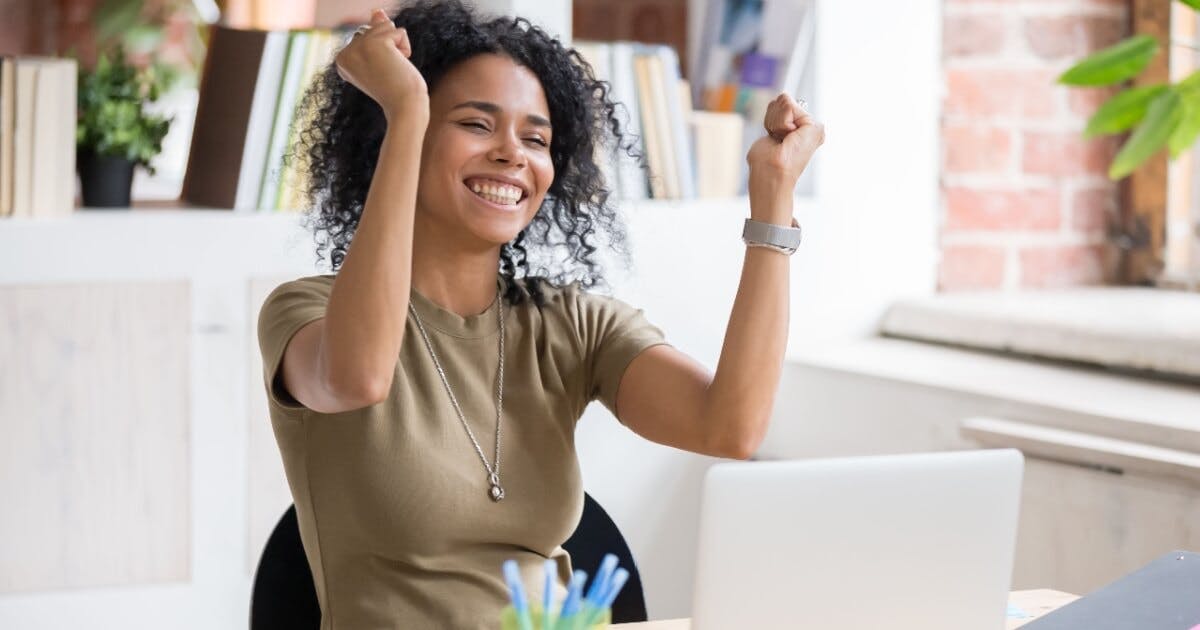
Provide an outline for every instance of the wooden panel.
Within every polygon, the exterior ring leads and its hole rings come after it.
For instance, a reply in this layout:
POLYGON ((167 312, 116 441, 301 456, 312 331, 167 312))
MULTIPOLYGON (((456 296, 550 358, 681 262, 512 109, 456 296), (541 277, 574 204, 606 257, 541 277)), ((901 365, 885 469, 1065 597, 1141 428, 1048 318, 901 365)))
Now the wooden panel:
MULTIPOLYGON (((1166 215, 1168 188, 1168 168, 1167 151, 1163 149, 1137 169, 1129 178, 1125 190, 1127 201, 1123 204, 1122 229, 1124 236, 1122 240, 1123 254, 1117 275, 1122 282, 1132 284, 1150 284, 1157 280, 1163 270, 1166 233, 1166 215)), ((1133 0, 1134 18, 1134 31, 1139 34, 1146 34, 1159 38, 1162 51, 1133 82, 1136 87, 1165 83, 1169 78, 1171 5, 1174 0, 1133 0)))
POLYGON ((247 572, 253 573, 267 539, 283 512, 293 501, 287 485, 282 463, 270 422, 261 375, 262 363, 257 341, 256 326, 261 305, 270 292, 278 285, 294 278, 282 277, 252 278, 248 287, 249 320, 251 328, 247 336, 248 390, 248 519, 247 572))
POLYGON ((1028 457, 1026 463, 1013 588, 1049 587, 1077 593, 1090 592, 1142 566, 1171 549, 1200 549, 1200 491, 1193 486, 1130 474, 1119 475, 1028 457))
POLYGON ((122 284, 0 286, 0 446, 0 577, 0 592, 8 592, 187 580, 190 574, 189 411, 190 290, 188 282, 147 282, 122 284))

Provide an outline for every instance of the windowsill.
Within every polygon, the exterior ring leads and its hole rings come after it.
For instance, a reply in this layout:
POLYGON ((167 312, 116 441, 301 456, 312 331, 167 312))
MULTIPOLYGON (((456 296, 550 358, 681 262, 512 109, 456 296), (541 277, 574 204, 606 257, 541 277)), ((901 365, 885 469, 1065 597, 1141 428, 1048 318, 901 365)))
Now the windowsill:
POLYGON ((885 315, 881 332, 887 336, 1064 361, 1076 362, 1173 379, 1200 381, 1200 294, 1158 289, 1119 287, 1104 287, 1033 291, 942 294, 926 298, 904 300, 893 305, 885 315))

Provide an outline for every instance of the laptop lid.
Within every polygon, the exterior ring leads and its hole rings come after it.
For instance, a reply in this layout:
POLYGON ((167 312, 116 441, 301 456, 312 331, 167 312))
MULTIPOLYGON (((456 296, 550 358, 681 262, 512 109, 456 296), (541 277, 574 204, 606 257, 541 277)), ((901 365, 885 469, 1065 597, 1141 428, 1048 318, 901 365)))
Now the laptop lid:
POLYGON ((726 463, 713 466, 706 477, 702 503, 693 614, 693 630, 824 628, 828 629, 887 628, 933 630, 1000 629, 1004 627, 1016 536, 1023 458, 1017 450, 1009 449, 777 462, 726 463))

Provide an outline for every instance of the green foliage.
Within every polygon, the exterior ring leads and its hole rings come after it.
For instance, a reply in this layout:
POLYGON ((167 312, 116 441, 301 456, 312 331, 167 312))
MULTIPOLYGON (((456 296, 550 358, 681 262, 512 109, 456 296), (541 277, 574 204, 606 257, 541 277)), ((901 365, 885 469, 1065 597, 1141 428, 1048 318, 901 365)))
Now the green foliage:
POLYGON ((1127 131, 1143 119, 1152 101, 1161 94, 1169 90, 1164 84, 1134 88, 1121 92, 1102 105, 1089 121, 1084 133, 1089 138, 1098 135, 1113 134, 1127 131))
POLYGON ((76 132, 77 147, 81 150, 90 150, 99 155, 123 157, 150 169, 150 160, 161 151, 162 141, 169 129, 170 119, 147 112, 144 106, 157 100, 168 79, 159 67, 154 66, 139 69, 129 64, 122 49, 118 47, 113 57, 103 53, 94 69, 80 72, 78 87, 78 120, 76 132))
POLYGON ((1150 35, 1139 35, 1127 39, 1115 45, 1097 52, 1070 68, 1058 80, 1065 84, 1077 86, 1105 86, 1125 81, 1139 75, 1159 51, 1158 41, 1150 35))
POLYGON ((166 25, 173 17, 185 20, 191 27, 185 31, 184 49, 187 61, 171 69, 173 73, 170 78, 194 86, 197 82, 197 75, 207 48, 208 26, 193 0, 158 0, 154 2, 143 0, 102 0, 93 15, 97 48, 102 51, 111 51, 120 48, 136 59, 151 56, 160 50, 166 39, 166 25))
MULTIPOLYGON (((1114 159, 1108 174, 1113 181, 1127 176, 1165 146, 1173 159, 1191 147, 1200 135, 1200 70, 1176 84, 1162 84, 1124 89, 1105 102, 1091 118, 1084 133, 1085 137, 1120 133, 1133 129, 1132 133, 1114 159)), ((1160 49, 1158 41, 1149 35, 1138 35, 1095 53, 1079 62, 1059 77, 1059 83, 1075 86, 1101 86, 1117 84, 1134 78, 1144 70, 1160 49)), ((1183 4, 1200 12, 1200 0, 1178 0, 1183 4)))

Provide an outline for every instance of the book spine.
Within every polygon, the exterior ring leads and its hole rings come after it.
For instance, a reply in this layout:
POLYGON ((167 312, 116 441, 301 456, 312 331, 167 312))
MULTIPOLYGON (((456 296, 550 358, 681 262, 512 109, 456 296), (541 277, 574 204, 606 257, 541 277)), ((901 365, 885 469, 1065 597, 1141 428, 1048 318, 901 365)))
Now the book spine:
POLYGON ((256 80, 237 183, 234 209, 240 211, 253 211, 258 201, 261 178, 266 162, 266 156, 271 130, 271 124, 276 108, 288 36, 287 31, 272 31, 267 35, 256 80))
MULTIPOLYGON (((636 85, 636 79, 631 45, 624 42, 617 42, 611 46, 612 99, 616 105, 616 113, 627 142, 632 144, 634 151, 644 156, 646 152, 636 85)), ((626 154, 625 150, 618 146, 617 151, 617 170, 622 198, 638 200, 647 198, 647 174, 641 163, 636 159, 626 154)))

